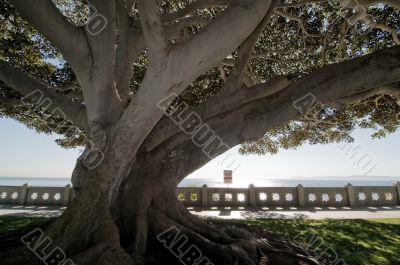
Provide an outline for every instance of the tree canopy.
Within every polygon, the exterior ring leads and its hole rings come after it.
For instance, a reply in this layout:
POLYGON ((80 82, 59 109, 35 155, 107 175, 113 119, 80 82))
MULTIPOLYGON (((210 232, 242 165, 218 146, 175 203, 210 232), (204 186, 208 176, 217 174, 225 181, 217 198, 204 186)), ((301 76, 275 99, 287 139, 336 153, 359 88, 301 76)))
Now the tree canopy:
MULTIPOLYGON (((246 87, 284 76, 294 80, 311 73, 324 66, 362 56, 386 47, 400 44, 399 38, 400 12, 396 3, 388 1, 360 1, 361 3, 368 2, 365 6, 369 16, 374 19, 374 25, 360 19, 351 24, 351 18, 357 17, 359 10, 353 9, 351 5, 343 7, 339 1, 284 1, 278 5, 271 18, 266 22, 263 30, 252 52, 246 70, 244 81, 246 87)), ((374 129, 373 137, 379 138, 394 132, 399 126, 400 110, 398 96, 398 85, 394 84, 392 88, 386 88, 378 95, 359 95, 360 99, 329 106, 319 106, 305 115, 300 115, 297 119, 267 131, 262 139, 253 139, 244 143, 241 149, 241 153, 275 153, 281 148, 294 148, 304 143, 329 143, 337 141, 352 141, 351 132, 357 127, 374 129)), ((6 0, 1 0, 0 58, 8 62, 31 78, 41 81, 55 93, 78 103, 84 103, 83 95, 75 75, 58 50, 36 30, 22 18, 6 0)), ((3 116, 13 118, 40 132, 49 133, 55 132, 64 136, 56 142, 65 147, 72 147, 85 144, 84 128, 70 129, 69 123, 45 108, 32 104, 22 104, 21 99, 25 95, 1 82, 0 93, 0 112, 3 116)), ((205 101, 220 90, 233 68, 238 52, 237 50, 209 71, 203 74, 185 90, 180 99, 194 106, 205 101)), ((202 27, 215 18, 229 1, 210 1, 210 5, 202 6, 199 0, 199 9, 195 9, 180 21, 167 24, 171 26, 169 42, 177 43, 200 31, 202 27)), ((83 26, 88 22, 90 15, 88 3, 80 1, 56 0, 57 8, 73 23, 78 26, 83 26)), ((148 65, 147 51, 143 49, 133 65, 134 73, 128 81, 131 95, 136 93, 148 65)), ((196 2, 190 1, 162 1, 160 10, 167 15, 176 12, 184 12, 196 2)), ((131 16, 136 18, 138 14, 133 8, 131 16)))

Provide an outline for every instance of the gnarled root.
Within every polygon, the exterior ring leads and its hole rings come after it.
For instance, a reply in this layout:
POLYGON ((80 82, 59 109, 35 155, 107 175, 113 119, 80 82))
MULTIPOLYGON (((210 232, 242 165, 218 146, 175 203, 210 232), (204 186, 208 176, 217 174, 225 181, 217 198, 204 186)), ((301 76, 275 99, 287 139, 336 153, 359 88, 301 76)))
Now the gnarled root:
MULTIPOLYGON (((310 264, 317 265, 322 264, 313 257, 306 251, 292 243, 278 238, 272 234, 266 233, 261 230, 248 231, 249 227, 240 227, 218 223, 210 223, 205 221, 190 214, 186 209, 179 207, 179 211, 165 212, 159 208, 153 207, 149 213, 150 229, 154 232, 154 236, 158 237, 158 248, 164 248, 163 255, 167 252, 169 252, 170 260, 166 263, 166 258, 163 256, 163 262, 153 264, 217 264, 236 265, 280 264, 284 265, 305 264, 310 264)), ((157 256, 157 252, 151 254, 157 256)))
MULTIPOLYGON (((131 242, 120 243, 120 229, 116 226, 108 211, 96 209, 90 212, 94 205, 90 206, 86 212, 75 212, 74 207, 70 208, 62 217, 41 227, 45 234, 53 240, 53 245, 60 247, 77 265, 121 265, 158 264, 166 265, 170 264, 203 265, 219 264, 228 265, 247 265, 276 264, 280 265, 309 264, 317 265, 322 264, 306 251, 292 243, 282 239, 270 233, 243 225, 232 225, 204 220, 190 214, 186 208, 176 201, 166 200, 154 200, 149 207, 139 212, 147 212, 145 217, 141 214, 131 215, 139 220, 130 220, 134 224, 130 234, 131 242)), ((1 264, 7 265, 22 264, 44 264, 19 240, 22 236, 34 228, 30 227, 17 234, 0 237, 0 242, 2 249, 0 255, 1 264)), ((98 207, 105 203, 98 199, 98 207)), ((125 239, 130 236, 124 235, 125 239)))

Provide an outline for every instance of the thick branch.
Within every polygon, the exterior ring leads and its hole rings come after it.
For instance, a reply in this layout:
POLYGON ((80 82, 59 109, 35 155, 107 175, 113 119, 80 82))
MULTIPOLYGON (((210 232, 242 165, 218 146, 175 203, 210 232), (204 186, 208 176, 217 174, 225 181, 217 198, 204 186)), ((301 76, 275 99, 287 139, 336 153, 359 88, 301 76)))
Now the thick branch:
MULTIPOLYGON (((247 93, 236 93, 224 105, 224 101, 218 102, 218 97, 209 100, 193 109, 201 118, 203 122, 211 128, 231 146, 236 145, 244 141, 260 137, 268 130, 295 118, 301 114, 296 106, 296 101, 299 106, 304 108, 303 104, 311 101, 327 104, 332 104, 344 98, 373 89, 377 89, 400 80, 400 45, 365 56, 344 62, 327 66, 309 75, 302 78, 290 85, 285 85, 284 80, 275 84, 261 85, 253 87, 261 91, 252 94, 251 100, 246 100, 247 93), (262 87, 276 90, 266 91, 262 94, 262 87)), ((173 144, 180 143, 180 138, 185 134, 166 116, 156 127, 152 134, 146 140, 143 147, 144 150, 151 150, 166 142, 173 144)))
POLYGON ((7 97, 7 96, 0 95, 0 103, 11 106, 19 106, 23 104, 21 100, 21 99, 7 97))
POLYGON ((131 80, 133 76, 133 64, 141 52, 145 49, 146 45, 142 30, 140 24, 133 20, 129 15, 129 13, 132 7, 130 1, 127 2, 123 0, 116 1, 118 34, 118 44, 116 54, 115 71, 116 86, 121 99, 124 105, 126 105, 129 99, 131 90, 130 89, 131 80))
POLYGON ((275 1, 255 0, 256 1, 237 0, 232 2, 226 10, 218 17, 187 41, 183 41, 176 45, 171 53, 173 60, 172 64, 179 66, 184 72, 189 71, 188 75, 193 76, 191 79, 195 78, 220 62, 240 45, 254 30, 262 21, 272 6, 275 1))
MULTIPOLYGON (((199 76, 222 60, 233 51, 254 31, 271 7, 272 1, 259 0, 251 1, 237 0, 215 20, 193 38, 183 44, 177 44, 164 60, 160 62, 160 69, 149 66, 138 92, 121 118, 115 130, 116 136, 124 131, 124 137, 116 137, 116 145, 121 148, 129 149, 128 153, 134 155, 145 139, 162 117, 162 112, 157 105, 160 100, 172 102, 174 94, 179 94, 199 76), (138 124, 142 124, 139 129, 134 127, 138 124), (130 140, 133 136, 135 141, 130 140), (152 93, 148 93, 151 88, 152 93)), ((149 19, 154 18, 158 13, 150 8, 154 12, 149 11, 149 19)), ((146 15, 142 24, 146 26, 147 22, 146 15)), ((159 37, 159 34, 151 33, 146 40, 154 34, 159 37)), ((142 11, 145 3, 142 3, 142 11)), ((159 26, 157 21, 155 27, 159 26)), ((154 2, 151 6, 155 7, 154 2)))
POLYGON ((142 27, 148 50, 150 62, 157 62, 163 57, 167 47, 167 43, 163 26, 161 20, 156 0, 139 0, 138 4, 142 27))
POLYGON ((88 115, 89 125, 100 122, 107 124, 114 124, 121 116, 123 109, 123 105, 118 93, 115 77, 115 70, 117 43, 117 36, 118 32, 117 25, 117 5, 116 1, 110 1, 94 0, 90 2, 93 6, 93 16, 100 15, 101 22, 97 21, 97 23, 104 23, 104 26, 98 29, 87 37, 90 46, 93 62, 87 73, 83 72, 78 76, 78 80, 83 89, 88 115))
POLYGON ((251 57, 251 53, 255 46, 258 40, 260 35, 263 31, 273 11, 275 3, 272 3, 272 6, 267 13, 260 24, 256 28, 250 36, 245 40, 241 46, 232 72, 221 90, 221 94, 225 97, 230 96, 230 94, 234 92, 239 88, 240 88, 246 73, 246 69, 248 64, 251 57))
POLYGON ((23 72, 13 67, 4 61, 0 61, 0 80, 22 95, 27 97, 30 103, 36 104, 47 109, 56 115, 61 115, 65 119, 72 122, 75 125, 83 129, 87 129, 87 124, 85 107, 82 104, 73 102, 61 95, 54 92, 45 84, 28 76, 23 72))
POLYGON ((90 53, 83 28, 74 27, 60 12, 51 0, 37 0, 33 1, 17 0, 9 0, 12 4, 21 15, 23 17, 27 20, 47 39, 60 51, 74 70, 78 71, 89 64, 91 59, 90 53))

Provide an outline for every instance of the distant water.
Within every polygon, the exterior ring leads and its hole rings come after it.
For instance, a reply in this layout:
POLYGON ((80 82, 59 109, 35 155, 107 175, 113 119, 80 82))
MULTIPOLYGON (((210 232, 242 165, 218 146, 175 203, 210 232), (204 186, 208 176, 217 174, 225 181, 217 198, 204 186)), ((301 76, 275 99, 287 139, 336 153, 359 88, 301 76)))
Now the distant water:
POLYGON ((351 183, 355 186, 389 186, 394 185, 395 182, 400 181, 400 177, 334 177, 292 178, 270 179, 272 178, 256 178, 252 177, 246 178, 233 178, 233 184, 224 184, 222 176, 218 178, 185 179, 178 185, 181 187, 201 187, 204 183, 209 187, 248 187, 250 183, 258 187, 293 187, 301 184, 306 187, 342 187, 348 183, 351 183))
POLYGON ((37 186, 56 187, 62 187, 68 184, 71 184, 71 179, 69 178, 49 178, 29 177, 0 177, 0 186, 20 186, 26 183, 27 183, 32 186, 37 186))
MULTIPOLYGON (((341 187, 350 182, 355 186, 392 186, 395 182, 400 181, 400 177, 355 177, 320 177, 306 178, 302 177, 289 179, 285 178, 280 179, 264 178, 256 178, 252 177, 246 178, 234 178, 232 184, 224 184, 222 177, 216 178, 194 178, 184 179, 179 185, 179 187, 200 187, 204 184, 210 187, 248 187, 248 185, 252 183, 257 187, 293 187, 301 184, 306 187, 341 187)), ((33 186, 62 187, 71 183, 71 178, 47 178, 25 177, 0 177, 0 186, 20 186, 27 183, 33 186)))

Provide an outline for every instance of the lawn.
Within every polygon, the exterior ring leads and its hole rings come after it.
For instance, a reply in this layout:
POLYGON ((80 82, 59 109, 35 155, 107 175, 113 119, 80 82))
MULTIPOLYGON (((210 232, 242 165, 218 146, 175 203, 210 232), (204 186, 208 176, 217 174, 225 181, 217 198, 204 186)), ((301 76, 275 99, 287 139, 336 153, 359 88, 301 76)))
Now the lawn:
POLYGON ((304 244, 310 243, 312 239, 320 238, 319 242, 325 243, 319 249, 323 251, 329 248, 334 250, 340 258, 350 265, 365 265, 369 264, 384 265, 400 265, 400 219, 384 219, 362 220, 293 220, 271 219, 263 219, 261 220, 251 220, 245 221, 246 224, 269 230, 282 235, 289 239, 294 239, 304 244))
MULTIPOLYGON (((282 235, 288 239, 294 239, 301 243, 305 244, 310 243, 310 239, 314 239, 318 238, 324 244, 320 248, 321 251, 331 248, 349 265, 400 265, 400 219, 347 220, 300 220, 278 219, 261 219, 259 220, 234 220, 228 221, 224 220, 223 222, 246 224, 252 226, 268 230, 278 234, 282 235)), ((43 223, 47 218, 8 217, 0 216, 0 234, 29 225, 33 225, 43 223)))
POLYGON ((36 224, 41 224, 46 221, 50 219, 49 218, 35 217, 28 217, 8 216, 0 216, 0 234, 1 234, 24 227, 30 225, 34 226, 36 224))

